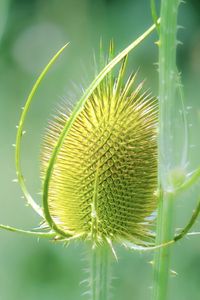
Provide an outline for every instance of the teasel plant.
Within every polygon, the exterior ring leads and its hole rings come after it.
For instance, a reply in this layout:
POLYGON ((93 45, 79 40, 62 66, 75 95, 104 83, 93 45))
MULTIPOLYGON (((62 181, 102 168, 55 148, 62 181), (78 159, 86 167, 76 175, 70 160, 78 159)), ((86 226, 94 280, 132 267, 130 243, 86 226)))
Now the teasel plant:
MULTIPOLYGON (((152 1, 152 13, 155 23, 137 39, 117 55, 114 54, 114 43, 110 43, 108 57, 104 67, 85 91, 83 95, 71 111, 63 109, 49 123, 42 146, 41 157, 42 206, 38 205, 30 194, 25 182, 21 167, 21 145, 24 128, 24 124, 35 94, 50 68, 68 45, 68 43, 56 53, 44 69, 36 81, 28 97, 21 115, 16 136, 15 153, 16 170, 17 178, 28 204, 41 218, 40 231, 34 230, 27 231, 4 225, 0 225, 1 229, 49 239, 59 243, 68 243, 73 240, 80 240, 88 245, 91 253, 90 276, 88 283, 88 295, 91 300, 110 300, 109 290, 111 278, 110 265, 111 254, 117 259, 115 244, 120 244, 129 249, 141 251, 155 251, 154 266, 155 273, 154 280, 154 300, 166 300, 167 290, 167 279, 169 272, 170 246, 185 236, 189 232, 199 213, 200 207, 199 203, 185 228, 173 234, 173 203, 176 194, 190 187, 199 178, 200 168, 186 176, 181 180, 169 163, 171 156, 171 144, 170 136, 173 122, 169 125, 176 89, 180 79, 176 69, 175 56, 176 51, 175 40, 177 27, 176 22, 178 7, 178 0, 169 0, 161 2, 161 21, 156 16, 155 5, 152 1), (145 91, 143 82, 136 84, 137 72, 130 74, 126 81, 126 67, 129 53, 143 42, 157 27, 159 34, 159 99, 151 95, 150 91, 145 91), (171 30, 164 30, 167 22, 171 30), (168 13, 173 7, 173 14, 168 13), (171 22, 167 19, 170 14, 171 22), (118 66, 118 71, 113 69, 118 66)), ((184 128, 187 136, 187 127, 184 106, 182 108, 184 128)))

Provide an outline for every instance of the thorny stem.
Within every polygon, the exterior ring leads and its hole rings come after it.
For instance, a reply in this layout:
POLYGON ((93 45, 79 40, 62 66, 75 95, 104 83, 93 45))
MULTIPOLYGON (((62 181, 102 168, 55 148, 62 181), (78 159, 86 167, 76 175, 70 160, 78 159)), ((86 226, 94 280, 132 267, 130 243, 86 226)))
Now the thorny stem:
MULTIPOLYGON (((177 17, 179 0, 161 0, 161 17, 160 30, 159 53, 159 139, 158 143, 159 167, 159 179, 160 195, 158 209, 157 231, 156 238, 156 244, 162 244, 172 239, 173 233, 173 218, 174 198, 174 194, 170 192, 170 169, 173 164, 173 141, 172 137, 173 133, 173 125, 172 118, 174 106, 176 74, 176 45, 177 17)), ((170 246, 156 250, 154 260, 154 275, 153 300, 166 300, 167 296, 169 272, 170 258, 170 246)))
POLYGON ((91 299, 94 300, 109 300, 110 272, 110 260, 109 256, 110 254, 109 252, 110 250, 108 246, 109 245, 103 244, 92 249, 91 268, 91 276, 90 280, 91 290, 91 299))
MULTIPOLYGON (((170 246, 166 247, 162 247, 156 250, 154 260, 154 277, 153 296, 153 300, 163 300, 167 299, 168 279, 169 274, 170 258, 170 246)), ((161 195, 158 210, 157 228, 156 237, 156 243, 159 244, 165 243, 171 239, 173 234, 173 227, 172 229, 173 221, 173 206, 174 198, 173 194, 166 193, 161 195), (164 214, 166 211, 168 215, 164 216, 164 214)))

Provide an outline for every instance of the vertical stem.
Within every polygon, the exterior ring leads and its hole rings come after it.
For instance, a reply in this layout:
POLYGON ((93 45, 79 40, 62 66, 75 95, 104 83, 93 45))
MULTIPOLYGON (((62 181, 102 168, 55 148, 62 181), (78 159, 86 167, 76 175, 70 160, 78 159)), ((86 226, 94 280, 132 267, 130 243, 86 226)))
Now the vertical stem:
MULTIPOLYGON (((170 254, 171 246, 167 246, 169 247, 164 247, 156 250, 154 260, 154 277, 153 296, 153 300, 166 300, 168 295, 168 284, 170 264, 170 254)), ((173 194, 167 193, 160 196, 160 201, 158 210, 157 231, 156 239, 157 245, 168 241, 172 239, 173 233, 173 203, 174 199, 173 194)))
MULTIPOLYGON (((159 44, 159 139, 158 143, 159 163, 159 176, 158 180, 160 189, 160 196, 159 200, 158 211, 156 243, 159 244, 169 241, 172 237, 173 233, 173 209, 174 205, 173 186, 171 180, 170 175, 175 163, 173 139, 174 135, 173 119, 174 115, 174 107, 176 84, 176 47, 177 19, 179 0, 161 0, 161 7, 160 39, 159 44)), ((168 285, 170 261, 170 253, 171 247, 164 247, 156 250, 154 260, 154 275, 153 300, 166 300, 167 298, 168 285)))
POLYGON ((92 249, 91 270, 91 288, 92 300, 109 300, 109 296, 110 274, 110 265, 109 252, 110 250, 106 244, 103 244, 103 245, 96 247, 92 249))

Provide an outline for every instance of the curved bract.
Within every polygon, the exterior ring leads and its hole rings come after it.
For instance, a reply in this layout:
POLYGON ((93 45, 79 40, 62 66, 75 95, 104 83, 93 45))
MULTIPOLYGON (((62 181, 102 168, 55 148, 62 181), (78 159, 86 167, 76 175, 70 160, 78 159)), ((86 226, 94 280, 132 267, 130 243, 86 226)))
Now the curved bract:
MULTIPOLYGON (((85 238, 91 240, 96 244, 101 243, 106 240, 117 241, 127 240, 140 245, 148 242, 152 239, 151 228, 152 222, 151 213, 156 210, 157 202, 155 194, 157 187, 157 145, 156 138, 157 116, 157 101, 141 90, 144 84, 135 85, 135 75, 131 75, 125 84, 123 81, 123 76, 125 68, 125 60, 116 79, 112 78, 111 74, 107 75, 89 97, 67 133, 57 155, 49 182, 48 191, 48 205, 49 213, 59 232, 74 235, 81 235, 85 238)), ((70 117, 63 112, 53 120, 44 139, 42 162, 42 173, 44 179, 46 174, 53 151, 62 132, 70 117)))
POLYGON ((68 45, 70 43, 66 43, 62 48, 60 48, 57 52, 51 59, 42 71, 41 73, 34 84, 28 96, 24 107, 23 108, 20 118, 17 131, 16 140, 15 162, 16 168, 16 173, 18 180, 20 186, 23 192, 28 204, 42 217, 44 217, 42 208, 35 202, 30 193, 25 183, 25 180, 22 172, 21 165, 21 144, 23 133, 23 129, 26 118, 31 104, 32 104, 33 98, 39 86, 45 77, 51 67, 59 57, 68 45))

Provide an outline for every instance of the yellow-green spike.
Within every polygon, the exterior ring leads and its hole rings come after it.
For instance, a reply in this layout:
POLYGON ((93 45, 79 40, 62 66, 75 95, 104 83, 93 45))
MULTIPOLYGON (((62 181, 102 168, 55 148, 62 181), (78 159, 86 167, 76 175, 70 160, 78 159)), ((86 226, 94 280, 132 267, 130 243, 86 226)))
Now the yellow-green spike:
MULTIPOLYGON (((123 82, 123 72, 120 69, 117 80, 111 81, 107 75, 88 99, 67 134, 58 154, 53 170, 49 184, 48 205, 51 218, 61 232, 71 233, 73 235, 80 235, 86 239, 92 240, 95 245, 108 240, 115 241, 128 241, 141 245, 148 243, 152 238, 151 228, 152 224, 151 214, 155 211, 157 204, 155 193, 157 186, 157 149, 156 138, 157 116, 157 101, 145 93, 141 93, 142 84, 135 86, 135 76, 131 76, 126 83, 122 85, 119 91, 116 81, 123 82)), ((44 179, 53 150, 61 132, 70 116, 66 114, 61 114, 51 122, 45 137, 42 156, 42 176, 44 179)))

